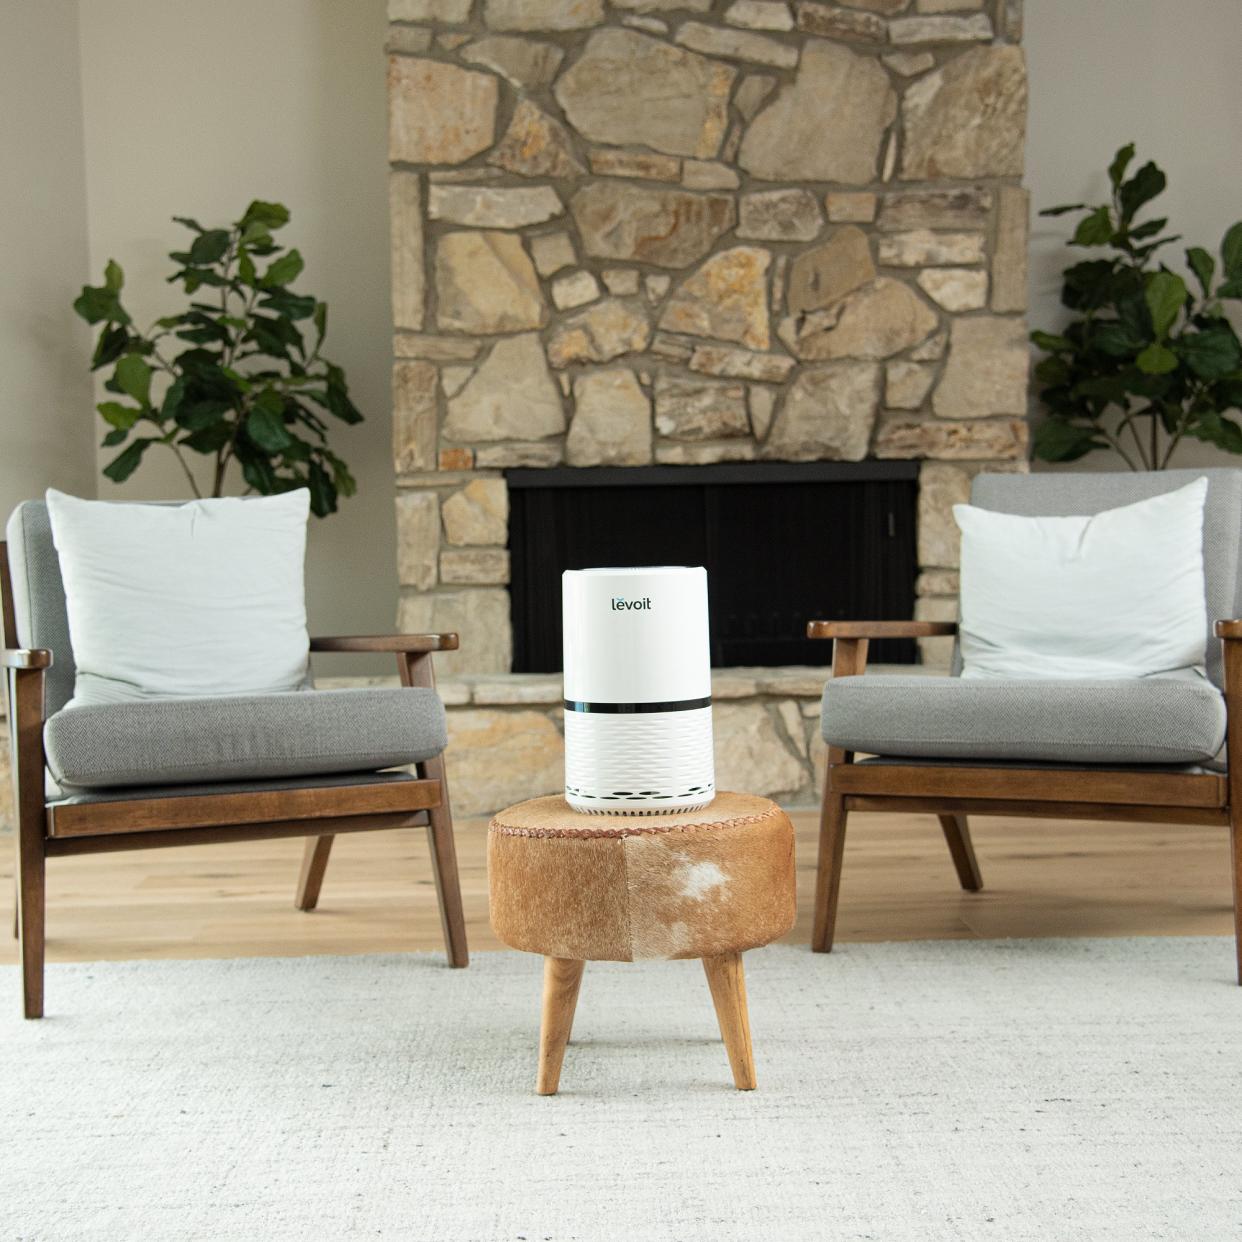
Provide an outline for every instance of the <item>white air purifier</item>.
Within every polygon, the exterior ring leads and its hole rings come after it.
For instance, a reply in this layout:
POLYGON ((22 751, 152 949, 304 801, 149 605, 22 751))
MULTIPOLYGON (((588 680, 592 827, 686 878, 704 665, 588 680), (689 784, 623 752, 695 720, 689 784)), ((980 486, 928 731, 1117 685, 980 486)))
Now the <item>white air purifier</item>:
POLYGON ((571 569, 563 574, 563 595, 566 800, 576 811, 640 815, 705 807, 715 796, 712 725, 707 580, 703 567, 664 567, 571 569))

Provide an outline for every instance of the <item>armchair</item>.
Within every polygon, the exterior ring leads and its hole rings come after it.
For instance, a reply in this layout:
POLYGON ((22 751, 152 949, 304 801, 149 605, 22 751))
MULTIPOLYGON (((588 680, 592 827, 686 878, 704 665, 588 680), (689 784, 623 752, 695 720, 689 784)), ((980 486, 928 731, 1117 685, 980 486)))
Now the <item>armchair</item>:
POLYGON ((810 622, 808 637, 833 641, 832 675, 824 692, 822 730, 827 745, 812 942, 813 951, 832 951, 847 820, 852 812, 932 813, 938 816, 962 889, 978 892, 983 882, 968 828, 970 814, 1219 825, 1231 830, 1238 982, 1242 985, 1242 619, 1242 577, 1239 573, 1239 536, 1242 531, 1242 471, 1218 469, 1158 474, 978 476, 971 495, 974 504, 1008 513, 1052 515, 1090 514, 1175 489, 1206 474, 1209 484, 1203 532, 1208 621, 1208 680, 1170 676, 1121 681, 962 679, 956 651, 952 677, 862 676, 870 638, 956 636, 957 624, 944 622, 810 622))
POLYGON ((432 654, 459 646, 456 634, 331 637, 311 639, 311 652, 383 652, 395 655, 402 687, 105 704, 62 710, 73 692, 74 665, 59 564, 44 503, 28 501, 16 510, 0 549, 3 638, 17 837, 17 900, 15 932, 20 942, 25 1016, 42 1017, 46 861, 61 856, 212 842, 302 836, 307 841, 294 904, 306 912, 315 908, 336 834, 426 826, 449 966, 466 967, 468 954, 443 753, 446 742, 443 707, 435 690, 432 654), (411 764, 416 774, 391 769, 411 764))

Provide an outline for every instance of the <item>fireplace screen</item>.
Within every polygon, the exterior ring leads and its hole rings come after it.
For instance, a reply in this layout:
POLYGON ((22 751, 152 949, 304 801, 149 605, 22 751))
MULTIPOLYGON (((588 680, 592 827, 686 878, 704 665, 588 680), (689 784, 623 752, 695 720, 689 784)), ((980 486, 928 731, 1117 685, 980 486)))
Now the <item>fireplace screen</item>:
MULTIPOLYGON (((553 672, 561 669, 561 574, 564 569, 669 564, 704 565, 708 571, 713 666, 829 664, 832 643, 804 638, 809 619, 910 619, 915 599, 917 463, 865 462, 859 463, 753 463, 692 467, 514 469, 509 471, 511 582, 514 672, 553 672)), ((882 662, 913 662, 916 650, 908 639, 873 643, 871 659, 882 662)))

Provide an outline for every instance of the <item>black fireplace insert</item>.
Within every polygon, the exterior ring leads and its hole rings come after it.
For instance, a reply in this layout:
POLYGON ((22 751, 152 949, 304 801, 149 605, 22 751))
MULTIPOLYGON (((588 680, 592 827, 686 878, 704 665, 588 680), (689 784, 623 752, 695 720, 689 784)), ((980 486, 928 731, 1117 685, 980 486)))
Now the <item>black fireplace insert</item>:
MULTIPOLYGON (((508 471, 514 672, 561 671, 561 572, 566 569, 664 564, 704 565, 708 573, 713 667, 830 663, 832 643, 805 639, 805 624, 810 619, 908 619, 913 615, 916 570, 917 463, 869 461, 856 463, 746 463, 694 466, 515 469, 508 471)), ((910 639, 875 642, 871 659, 883 662, 914 662, 916 649, 910 639)))

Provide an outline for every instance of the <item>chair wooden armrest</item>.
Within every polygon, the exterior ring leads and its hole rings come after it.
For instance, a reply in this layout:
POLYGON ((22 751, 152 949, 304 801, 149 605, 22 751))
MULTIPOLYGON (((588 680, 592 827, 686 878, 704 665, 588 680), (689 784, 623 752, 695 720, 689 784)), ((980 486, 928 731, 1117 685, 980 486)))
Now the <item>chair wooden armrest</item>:
POLYGON ((457 650, 460 640, 455 632, 438 634, 414 634, 311 637, 310 648, 311 652, 425 654, 437 651, 457 650))
POLYGON ((21 649, 5 648, 0 653, 0 667, 25 670, 38 669, 45 669, 51 666, 53 662, 53 656, 51 651, 46 649, 21 649))
POLYGON ((846 640, 923 637, 952 636, 957 633, 957 623, 941 621, 837 621, 814 620, 807 623, 807 637, 813 639, 842 639, 846 640))
POLYGON ((1217 637, 1223 640, 1235 640, 1242 639, 1242 620, 1236 619, 1223 619, 1215 622, 1214 631, 1217 637))
POLYGON ((952 636, 957 633, 957 623, 941 621, 841 621, 814 620, 807 623, 807 637, 813 639, 833 639, 832 674, 834 678, 862 674, 865 670, 870 639, 952 636))

